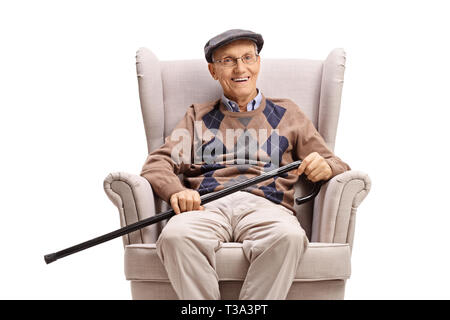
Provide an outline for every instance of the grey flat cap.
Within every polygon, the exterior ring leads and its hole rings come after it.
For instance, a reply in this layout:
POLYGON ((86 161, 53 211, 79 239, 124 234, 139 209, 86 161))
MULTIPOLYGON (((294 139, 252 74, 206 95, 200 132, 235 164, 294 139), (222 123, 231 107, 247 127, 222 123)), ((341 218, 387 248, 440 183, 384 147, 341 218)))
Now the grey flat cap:
POLYGON ((243 39, 247 39, 255 42, 257 46, 258 53, 260 52, 263 46, 264 42, 262 35, 251 31, 239 29, 231 29, 220 34, 216 36, 211 39, 206 43, 204 48, 205 56, 207 62, 211 63, 213 62, 212 57, 214 50, 236 40, 243 39))

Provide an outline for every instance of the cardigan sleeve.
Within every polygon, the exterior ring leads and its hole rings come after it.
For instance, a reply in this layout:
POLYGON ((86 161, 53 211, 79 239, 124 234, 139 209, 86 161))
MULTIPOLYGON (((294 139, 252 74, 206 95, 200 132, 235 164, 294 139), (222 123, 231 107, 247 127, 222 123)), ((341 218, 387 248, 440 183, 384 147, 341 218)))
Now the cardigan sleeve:
POLYGON ((349 165, 336 156, 329 148, 321 135, 316 129, 311 121, 299 107, 295 123, 299 126, 296 130, 296 143, 294 149, 295 154, 298 159, 302 160, 312 152, 318 152, 327 162, 332 170, 332 177, 351 169, 349 165))
POLYGON ((166 137, 163 145, 149 154, 144 164, 140 175, 147 179, 155 192, 160 198, 169 203, 171 195, 181 191, 187 189, 181 182, 178 175, 187 171, 190 167, 192 158, 191 155, 193 139, 194 121, 194 107, 189 107, 184 116, 175 127, 170 136, 166 137))

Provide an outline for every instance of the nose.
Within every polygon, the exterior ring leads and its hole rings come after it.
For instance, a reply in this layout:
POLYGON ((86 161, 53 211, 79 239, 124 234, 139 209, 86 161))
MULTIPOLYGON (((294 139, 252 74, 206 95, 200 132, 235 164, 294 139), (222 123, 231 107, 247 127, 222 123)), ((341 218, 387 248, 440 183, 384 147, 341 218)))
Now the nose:
POLYGON ((234 72, 239 74, 240 73, 244 71, 245 71, 245 65, 242 61, 241 59, 243 58, 238 58, 236 61, 236 65, 234 67, 234 72))

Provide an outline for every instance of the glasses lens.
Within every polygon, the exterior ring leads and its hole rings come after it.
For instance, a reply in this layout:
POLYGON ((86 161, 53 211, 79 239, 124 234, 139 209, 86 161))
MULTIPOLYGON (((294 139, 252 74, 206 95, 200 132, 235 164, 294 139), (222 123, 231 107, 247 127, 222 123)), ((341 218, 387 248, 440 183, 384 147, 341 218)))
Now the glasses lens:
POLYGON ((242 57, 242 61, 247 64, 252 64, 256 62, 256 55, 252 54, 248 54, 242 57))
POLYGON ((235 59, 231 58, 232 57, 228 57, 223 59, 222 60, 222 65, 227 66, 233 66, 235 63, 235 59))
POLYGON ((256 62, 257 60, 257 55, 253 54, 248 54, 241 57, 242 58, 237 58, 227 57, 218 61, 222 66, 229 67, 235 66, 237 64, 237 60, 241 59, 242 62, 246 64, 252 64, 256 62))

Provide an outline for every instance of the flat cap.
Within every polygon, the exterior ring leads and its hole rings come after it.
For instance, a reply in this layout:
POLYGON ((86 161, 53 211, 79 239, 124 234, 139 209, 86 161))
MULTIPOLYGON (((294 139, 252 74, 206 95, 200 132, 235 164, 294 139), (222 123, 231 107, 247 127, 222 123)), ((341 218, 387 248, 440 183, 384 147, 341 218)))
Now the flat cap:
POLYGON ((204 48, 205 56, 207 62, 211 63, 213 62, 212 57, 214 50, 220 47, 239 39, 247 39, 255 42, 257 46, 258 53, 260 52, 263 46, 264 42, 262 35, 248 30, 236 29, 231 29, 220 34, 212 38, 206 43, 204 48))

